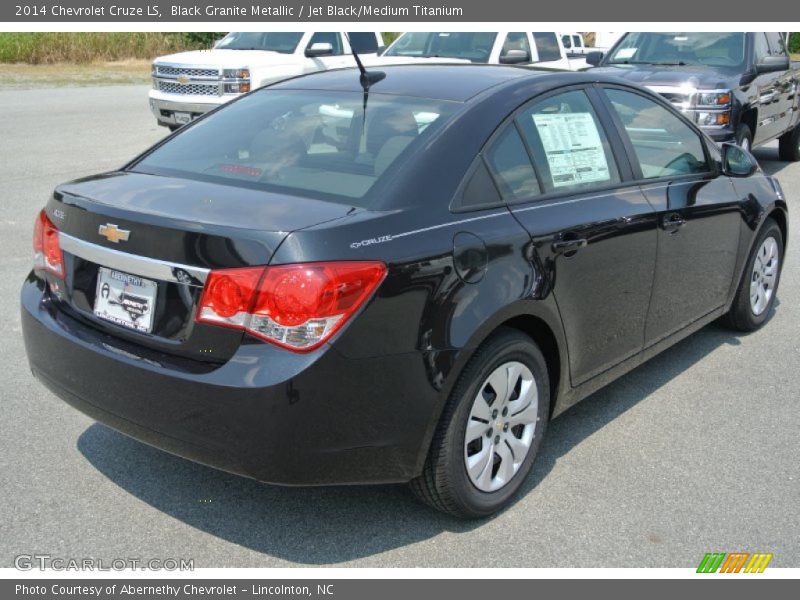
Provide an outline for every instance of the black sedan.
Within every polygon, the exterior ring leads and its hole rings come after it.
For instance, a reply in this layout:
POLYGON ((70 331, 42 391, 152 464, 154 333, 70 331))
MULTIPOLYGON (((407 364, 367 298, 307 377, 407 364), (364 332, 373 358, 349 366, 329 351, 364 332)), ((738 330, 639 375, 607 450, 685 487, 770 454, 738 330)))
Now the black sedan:
POLYGON ((53 392, 86 414, 144 442, 197 461, 266 482, 295 485, 407 482, 426 503, 456 516, 480 517, 505 507, 530 471, 549 420, 596 390, 720 316, 741 332, 761 327, 773 310, 787 238, 787 205, 780 187, 745 150, 726 144, 720 148, 658 96, 641 88, 595 73, 541 73, 511 66, 389 66, 377 74, 348 69, 295 78, 251 93, 189 125, 118 170, 58 186, 35 224, 33 269, 21 289, 23 331, 32 372, 53 392))

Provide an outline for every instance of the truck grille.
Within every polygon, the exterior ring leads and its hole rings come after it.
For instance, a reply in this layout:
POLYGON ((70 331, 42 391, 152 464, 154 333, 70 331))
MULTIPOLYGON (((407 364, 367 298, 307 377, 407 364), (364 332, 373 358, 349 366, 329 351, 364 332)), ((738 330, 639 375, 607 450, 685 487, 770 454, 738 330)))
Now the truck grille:
POLYGON ((219 94, 219 84, 191 83, 183 84, 173 81, 158 80, 157 82, 159 91, 172 94, 218 96, 219 94))
POLYGON ((213 78, 218 79, 219 77, 219 70, 215 68, 194 68, 178 66, 158 65, 156 67, 156 76, 162 76, 176 78, 180 76, 193 77, 213 78))

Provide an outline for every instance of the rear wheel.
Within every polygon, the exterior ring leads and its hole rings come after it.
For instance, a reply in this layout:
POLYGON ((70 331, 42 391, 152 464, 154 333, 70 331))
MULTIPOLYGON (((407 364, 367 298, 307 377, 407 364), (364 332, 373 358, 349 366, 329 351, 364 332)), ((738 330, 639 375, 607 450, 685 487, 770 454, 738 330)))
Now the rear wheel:
POLYGON ((791 162, 800 161, 800 124, 799 124, 779 138, 779 156, 781 160, 791 162))
POLYGON ((735 329, 742 331, 753 331, 761 327, 768 317, 774 304, 780 277, 783 254, 783 237, 779 226, 773 219, 767 219, 753 247, 731 308, 726 317, 727 323, 735 329))
POLYGON ((550 401, 548 374, 544 357, 532 339, 515 330, 503 329, 482 345, 466 367, 451 395, 436 432, 421 476, 411 482, 411 488, 419 498, 436 509, 463 518, 479 518, 492 514, 507 505, 530 471, 546 427, 550 401))

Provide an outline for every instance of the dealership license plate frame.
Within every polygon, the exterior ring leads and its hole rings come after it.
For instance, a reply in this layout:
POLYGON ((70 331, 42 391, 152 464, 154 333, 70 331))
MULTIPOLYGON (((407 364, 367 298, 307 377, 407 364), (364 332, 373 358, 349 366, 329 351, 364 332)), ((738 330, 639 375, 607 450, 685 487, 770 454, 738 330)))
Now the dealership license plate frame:
POLYGON ((140 333, 152 333, 154 318, 155 305, 158 294, 158 283, 152 280, 106 267, 100 266, 98 270, 97 283, 93 312, 97 318, 140 333))
POLYGON ((187 112, 177 112, 177 111, 173 114, 176 124, 182 125, 186 125, 192 121, 192 117, 191 113, 187 112))

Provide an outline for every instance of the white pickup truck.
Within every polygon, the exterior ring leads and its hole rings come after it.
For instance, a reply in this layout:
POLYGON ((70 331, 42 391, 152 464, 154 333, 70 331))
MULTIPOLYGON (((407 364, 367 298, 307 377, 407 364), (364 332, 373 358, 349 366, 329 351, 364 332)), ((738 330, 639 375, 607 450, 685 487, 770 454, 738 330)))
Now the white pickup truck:
POLYGON ((554 32, 503 32, 408 32, 403 34, 389 46, 386 51, 372 64, 395 64, 421 61, 454 62, 517 65, 556 69, 575 70, 587 67, 584 59, 569 59, 559 36, 554 32))
POLYGON ((362 32, 346 34, 342 32, 231 32, 214 45, 213 49, 178 53, 157 58, 152 65, 153 86, 149 94, 150 108, 159 124, 174 130, 216 107, 246 92, 282 79, 313 72, 354 65, 350 43, 354 45, 360 56, 374 59, 383 47, 383 38, 380 32, 362 32))

